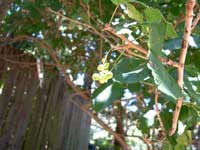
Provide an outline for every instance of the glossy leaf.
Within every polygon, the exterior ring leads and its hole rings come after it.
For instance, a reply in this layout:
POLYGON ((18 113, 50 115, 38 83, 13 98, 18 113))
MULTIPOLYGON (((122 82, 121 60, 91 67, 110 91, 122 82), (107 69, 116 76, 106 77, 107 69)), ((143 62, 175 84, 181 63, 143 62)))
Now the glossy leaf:
POLYGON ((167 22, 166 25, 166 36, 170 38, 174 38, 178 37, 178 36, 174 28, 172 23, 167 22))
POLYGON ((173 148, 170 142, 166 140, 164 142, 163 141, 162 150, 173 150, 173 148))
POLYGON ((151 51, 153 51, 156 55, 161 56, 163 55, 163 52, 161 51, 163 47, 164 40, 166 31, 166 24, 164 23, 155 23, 157 24, 152 24, 151 27, 151 32, 149 36, 148 44, 148 48, 149 47, 151 51))
POLYGON ((121 84, 114 82, 111 81, 101 86, 97 89, 96 89, 92 95, 92 101, 94 110, 98 112, 105 108, 111 104, 112 104, 113 101, 118 100, 123 96, 123 86, 121 84))
POLYGON ((121 60, 121 61, 113 72, 113 76, 114 80, 121 83, 125 83, 129 84, 136 83, 140 81, 142 81, 149 76, 149 72, 147 66, 146 68, 146 64, 141 65, 141 66, 139 65, 140 61, 136 59, 132 58, 133 59, 126 58, 124 59, 121 60))
POLYGON ((138 121, 138 125, 137 123, 138 128, 142 131, 143 134, 147 134, 149 131, 149 129, 147 123, 147 119, 143 117, 140 117, 138 121))
POLYGON ((130 1, 131 0, 111 0, 115 5, 124 4, 130 1))
POLYGON ((185 90, 193 100, 195 100, 200 106, 200 93, 196 92, 193 88, 192 86, 193 86, 191 82, 192 81, 189 81, 187 74, 185 74, 184 79, 184 88, 185 90))
POLYGON ((129 72, 123 72, 119 74, 114 74, 114 80, 118 81, 118 82, 130 84, 140 82, 138 81, 143 81, 144 79, 148 77, 149 73, 147 68, 143 66, 133 69, 133 71, 129 72))
POLYGON ((188 142, 188 137, 185 131, 184 134, 178 136, 177 141, 177 145, 175 146, 175 150, 181 150, 186 149, 186 146, 188 142))
POLYGON ((160 10, 153 8, 149 7, 145 9, 144 14, 145 12, 146 21, 149 23, 160 23, 163 19, 163 17, 160 11, 160 10))
POLYGON ((128 3, 127 5, 126 3, 128 10, 128 16, 131 18, 136 20, 137 21, 141 23, 143 20, 143 15, 132 5, 128 3))
POLYGON ((147 66, 151 70, 154 80, 154 81, 158 87, 159 90, 165 94, 171 97, 174 101, 175 102, 178 98, 182 97, 182 95, 181 91, 176 82, 170 75, 166 70, 164 67, 152 52, 149 55, 149 62, 147 66))
MULTIPOLYGON (((164 49, 174 50, 179 49, 181 48, 182 38, 183 37, 180 37, 176 38, 166 41, 164 45, 164 49)), ((194 48, 199 48, 200 46, 200 37, 198 36, 192 36, 191 38, 190 36, 189 45, 194 48)))

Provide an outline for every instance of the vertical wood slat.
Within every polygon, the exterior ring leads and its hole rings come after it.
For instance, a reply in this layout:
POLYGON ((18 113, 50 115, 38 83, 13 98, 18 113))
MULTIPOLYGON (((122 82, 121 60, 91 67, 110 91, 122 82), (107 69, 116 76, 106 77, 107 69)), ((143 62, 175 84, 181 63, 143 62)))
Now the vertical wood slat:
POLYGON ((21 72, 16 83, 16 90, 13 97, 14 101, 10 108, 9 109, 7 117, 5 122, 2 126, 1 128, 2 130, 1 134, 4 140, 0 140, 0 143, 1 149, 10 149, 10 148, 14 149, 14 144, 13 146, 12 141, 15 135, 15 130, 17 123, 17 118, 16 116, 19 111, 18 110, 20 109, 22 102, 22 97, 24 90, 25 86, 25 78, 23 74, 21 72))
MULTIPOLYGON (((45 143, 48 141, 47 132, 48 128, 49 130, 51 115, 50 116, 51 110, 51 108, 54 107, 55 104, 54 103, 56 99, 55 100, 58 91, 57 87, 58 87, 60 83, 58 79, 57 81, 57 78, 53 78, 51 81, 50 87, 49 87, 50 89, 49 90, 47 103, 43 118, 40 129, 40 132, 38 136, 37 145, 37 149, 42 149, 40 148, 44 149, 48 144, 45 143)), ((54 109, 53 111, 55 111, 54 109)))
POLYGON ((50 79, 49 78, 45 79, 45 84, 43 89, 38 88, 37 82, 34 81, 37 80, 37 77, 33 77, 32 82, 29 81, 29 74, 20 71, 20 73, 16 74, 16 79, 11 78, 11 74, 8 75, 13 81, 7 80, 3 91, 6 92, 2 94, 0 99, 0 103, 7 98, 12 99, 13 104, 11 106, 8 113, 4 127, 0 133, 0 149, 4 150, 8 148, 15 150, 38 150, 47 148, 51 150, 87 150, 89 133, 88 131, 89 127, 89 123, 90 118, 70 102, 69 98, 71 97, 69 93, 66 92, 66 86, 63 78, 57 76, 50 79), (10 91, 16 84, 16 89, 15 94, 11 97, 9 97, 10 91), (9 82, 13 85, 9 87, 9 82), (23 94, 26 90, 27 94, 23 94))
POLYGON ((15 85, 17 79, 18 73, 18 71, 14 69, 11 69, 8 73, 8 79, 3 79, 4 86, 2 92, 0 99, 0 130, 3 123, 4 117, 6 113, 7 107, 12 98, 12 94, 13 88, 15 85))
POLYGON ((61 130, 62 112, 62 106, 64 99, 64 94, 66 90, 64 83, 64 81, 62 77, 59 77, 58 79, 58 83, 56 87, 57 91, 53 94, 55 95, 54 100, 55 101, 51 108, 50 116, 51 120, 49 120, 48 125, 49 123, 49 127, 46 131, 46 134, 48 138, 49 148, 52 149, 61 149, 61 139, 62 139, 61 135, 62 131, 61 130))
POLYGON ((37 144, 36 145, 38 138, 39 133, 40 135, 40 127, 43 119, 46 106, 47 100, 48 90, 49 90, 48 88, 51 82, 51 78, 47 80, 45 80, 45 83, 43 87, 38 89, 38 91, 34 98, 33 107, 31 117, 29 125, 28 130, 26 133, 26 139, 24 141, 24 150, 36 150, 37 144))
MULTIPOLYGON (((68 130, 69 131, 67 137, 67 142, 64 149, 77 150, 87 150, 89 145, 85 144, 89 142, 89 132, 90 126, 88 126, 90 123, 90 117, 86 114, 84 113, 68 99, 69 105, 70 105, 72 106, 69 106, 73 108, 72 112, 73 112, 70 122, 67 122, 70 124, 68 130)), ((82 104, 85 102, 80 96, 76 96, 71 100, 78 102, 76 103, 82 104)))
POLYGON ((31 111, 32 101, 33 98, 38 88, 38 82, 34 81, 35 80, 30 79, 30 72, 29 74, 29 78, 27 78, 26 82, 27 86, 26 89, 26 93, 24 93, 23 98, 23 104, 17 117, 18 117, 18 125, 16 129, 16 133, 13 144, 15 145, 15 150, 21 150, 22 142, 23 144, 24 137, 28 123, 31 111))

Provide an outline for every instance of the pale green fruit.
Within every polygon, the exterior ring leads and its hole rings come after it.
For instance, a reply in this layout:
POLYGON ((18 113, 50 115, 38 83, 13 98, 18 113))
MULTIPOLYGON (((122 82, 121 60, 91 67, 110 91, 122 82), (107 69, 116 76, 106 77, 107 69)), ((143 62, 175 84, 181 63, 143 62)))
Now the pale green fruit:
POLYGON ((110 64, 109 63, 105 63, 104 66, 104 70, 107 70, 108 69, 110 64))
POLYGON ((94 73, 92 76, 92 79, 95 81, 99 80, 100 76, 98 73, 94 73))
POLYGON ((103 84, 108 81, 104 78, 100 78, 99 81, 100 84, 103 84))
POLYGON ((99 71, 103 71, 104 70, 104 66, 105 65, 102 64, 98 65, 97 70, 99 71))
POLYGON ((111 79, 113 77, 113 73, 110 71, 109 70, 106 74, 106 78, 109 79, 111 79))
POLYGON ((102 63, 105 63, 106 62, 106 58, 102 58, 102 63))

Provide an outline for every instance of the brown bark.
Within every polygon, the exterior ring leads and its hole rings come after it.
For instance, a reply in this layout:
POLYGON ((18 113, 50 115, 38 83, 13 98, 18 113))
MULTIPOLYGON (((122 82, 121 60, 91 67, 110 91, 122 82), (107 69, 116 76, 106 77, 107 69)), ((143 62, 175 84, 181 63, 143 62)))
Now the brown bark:
MULTIPOLYGON (((124 111, 122 106, 121 103, 116 103, 118 104, 114 104, 116 105, 114 106, 118 108, 114 110, 114 112, 116 120, 116 131, 115 131, 125 142, 124 132, 124 128, 123 121, 124 111)), ((121 147, 123 150, 126 150, 124 149, 123 148, 123 144, 122 146, 116 138, 114 138, 114 142, 115 150, 120 150, 121 147)))
MULTIPOLYGON (((193 9, 196 3, 196 0, 188 0, 186 6, 185 26, 183 39, 182 42, 182 46, 180 55, 179 59, 178 76, 178 84, 181 89, 182 91, 183 89, 184 80, 183 82, 184 75, 184 66, 187 53, 188 46, 189 40, 191 33, 192 29, 193 11, 193 9)), ((181 107, 182 107, 183 99, 183 97, 180 97, 177 101, 175 110, 173 116, 172 127, 169 134, 170 136, 174 134, 176 130, 177 126, 178 119, 181 107)))

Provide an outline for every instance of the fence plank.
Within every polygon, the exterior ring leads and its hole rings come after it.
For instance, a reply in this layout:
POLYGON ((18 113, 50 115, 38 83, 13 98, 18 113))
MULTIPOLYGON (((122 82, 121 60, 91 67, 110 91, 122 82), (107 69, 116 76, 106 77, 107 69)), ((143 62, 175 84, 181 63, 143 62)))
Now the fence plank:
POLYGON ((10 69, 12 70, 8 71, 8 78, 2 79, 2 81, 4 85, 1 96, 0 97, 0 130, 2 127, 3 121, 6 114, 7 109, 8 105, 12 98, 13 87, 15 86, 17 80, 18 72, 18 71, 14 69, 10 69))

